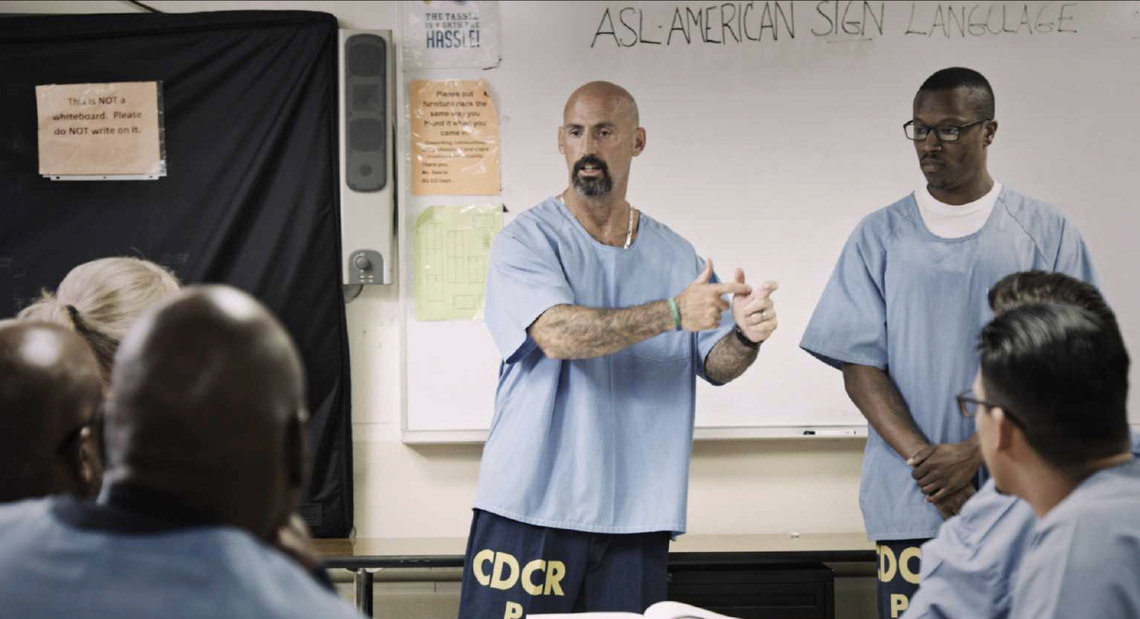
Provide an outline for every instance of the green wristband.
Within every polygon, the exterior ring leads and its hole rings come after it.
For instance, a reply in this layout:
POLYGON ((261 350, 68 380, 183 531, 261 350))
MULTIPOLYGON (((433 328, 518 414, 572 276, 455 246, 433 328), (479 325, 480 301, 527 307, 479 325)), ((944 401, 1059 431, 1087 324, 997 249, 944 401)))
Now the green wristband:
POLYGON ((674 323, 674 330, 681 330, 681 315, 679 307, 674 298, 669 298, 667 301, 674 323))

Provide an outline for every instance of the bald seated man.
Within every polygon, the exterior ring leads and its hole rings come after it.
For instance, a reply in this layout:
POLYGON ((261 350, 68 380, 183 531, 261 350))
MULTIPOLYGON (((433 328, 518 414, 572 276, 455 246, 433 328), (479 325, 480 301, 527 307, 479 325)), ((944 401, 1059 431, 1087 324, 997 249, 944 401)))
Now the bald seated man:
POLYGON ((637 102, 626 89, 608 82, 590 82, 574 90, 565 104, 556 144, 566 163, 567 186, 517 217, 494 238, 486 291, 486 323, 501 356, 494 420, 483 452, 461 593, 459 619, 518 618, 528 614, 580 611, 640 611, 666 597, 666 560, 670 537, 686 530, 686 498, 697 376, 717 386, 735 380, 754 362, 762 344, 778 326, 772 297, 776 282, 748 284, 739 268, 730 282, 718 282, 712 267, 684 238, 627 200, 632 163, 646 148, 646 129, 639 126, 637 102))
POLYGON ((85 341, 75 333, 58 326, 44 323, 0 320, 0 481, 0 504, 55 494, 68 494, 90 499, 98 493, 102 476, 102 464, 98 448, 97 415, 103 394, 98 363, 85 341))
POLYGON ((297 507, 304 480, 304 375, 295 347, 278 321, 252 297, 228 286, 192 287, 144 313, 124 338, 115 359, 105 421, 107 461, 106 485, 94 504, 63 496, 0 507, 0 595, 5 613, 28 619, 53 617, 122 618, 176 617, 186 619, 222 617, 265 618, 357 617, 356 613, 271 544, 297 507))

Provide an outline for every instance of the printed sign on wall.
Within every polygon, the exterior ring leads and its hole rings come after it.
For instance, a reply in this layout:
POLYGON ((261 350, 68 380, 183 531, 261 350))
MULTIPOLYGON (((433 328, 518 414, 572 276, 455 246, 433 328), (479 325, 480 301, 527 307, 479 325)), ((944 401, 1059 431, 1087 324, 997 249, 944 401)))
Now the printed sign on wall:
POLYGON ((412 178, 413 195, 441 194, 452 195, 493 195, 501 192, 499 122, 497 112, 484 80, 443 80, 437 81, 415 80, 410 83, 410 118, 412 178))
POLYGON ((477 1, 422 1, 416 2, 399 2, 404 24, 403 47, 403 70, 408 71, 437 68, 494 68, 500 63, 500 23, 497 3, 477 1))
POLYGON ((109 179, 154 179, 167 175, 162 140, 162 117, 160 83, 152 82, 135 82, 41 85, 35 87, 38 118, 39 174, 50 177, 82 177, 88 180, 109 179))

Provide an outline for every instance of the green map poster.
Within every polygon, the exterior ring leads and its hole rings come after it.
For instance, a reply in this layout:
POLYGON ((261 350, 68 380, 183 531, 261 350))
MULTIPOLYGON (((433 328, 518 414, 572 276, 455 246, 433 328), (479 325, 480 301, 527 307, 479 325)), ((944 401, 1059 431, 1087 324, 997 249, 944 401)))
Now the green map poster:
POLYGON ((493 238, 502 226, 502 204, 489 205, 433 206, 426 209, 416 220, 414 230, 414 252, 416 319, 420 321, 465 320, 481 319, 483 315, 486 276, 490 249, 493 238))

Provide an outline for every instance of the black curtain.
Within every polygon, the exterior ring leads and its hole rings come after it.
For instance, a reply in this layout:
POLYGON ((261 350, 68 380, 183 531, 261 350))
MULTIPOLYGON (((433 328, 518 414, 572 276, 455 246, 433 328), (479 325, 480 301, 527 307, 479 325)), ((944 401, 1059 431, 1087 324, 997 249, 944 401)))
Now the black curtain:
POLYGON ((308 12, 252 11, 187 14, 148 14, 0 17, 0 316, 10 316, 36 298, 41 288, 54 288, 72 266, 99 257, 125 255, 142 257, 170 267, 185 283, 225 282, 254 294, 281 318, 300 348, 307 368, 311 424, 312 477, 301 512, 318 537, 347 536, 353 523, 348 350, 340 275, 336 73, 337 22, 332 15, 308 12), (160 80, 164 111, 167 177, 150 181, 49 181, 38 175, 35 85, 160 80))

